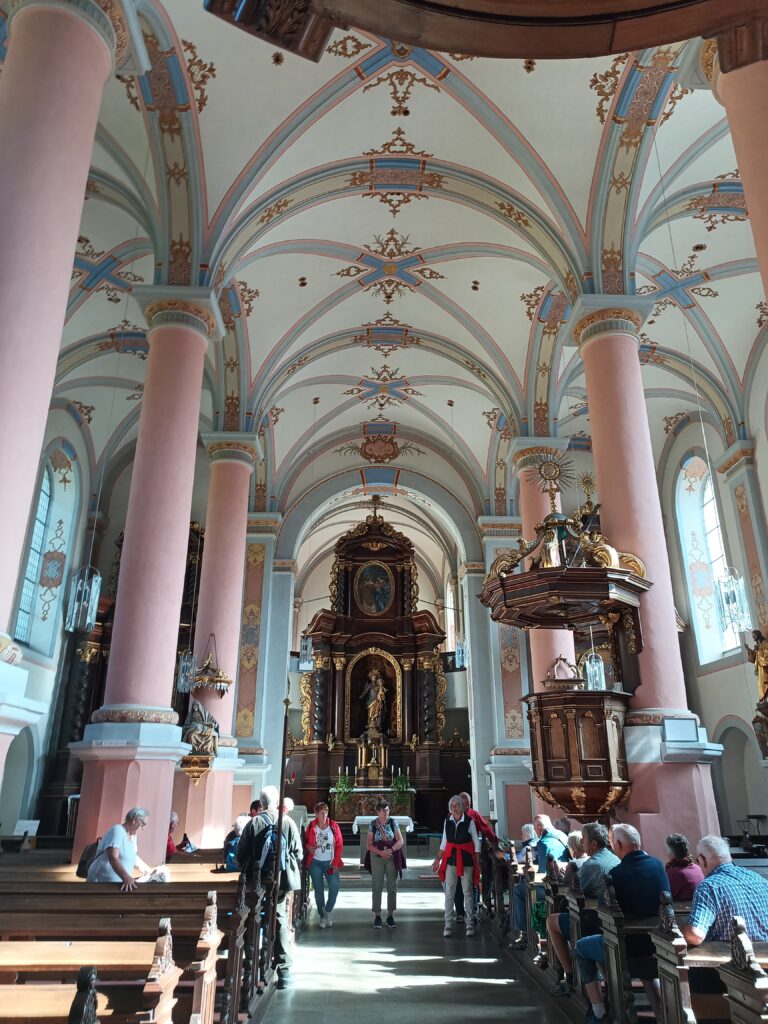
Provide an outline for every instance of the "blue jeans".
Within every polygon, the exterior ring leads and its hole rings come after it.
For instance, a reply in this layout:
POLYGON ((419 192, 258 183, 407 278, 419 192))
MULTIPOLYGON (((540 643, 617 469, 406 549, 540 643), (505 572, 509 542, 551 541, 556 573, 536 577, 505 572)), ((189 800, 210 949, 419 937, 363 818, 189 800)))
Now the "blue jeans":
POLYGON ((592 935, 581 939, 575 945, 575 955, 578 963, 580 977, 583 984, 587 984, 598 980, 603 976, 599 966, 605 963, 604 939, 602 935, 592 935))
POLYGON ((313 859, 309 866, 309 872, 313 887, 318 911, 321 917, 333 911, 339 890, 340 884, 340 878, 338 868, 328 875, 329 862, 319 862, 313 859), (328 891, 326 899, 324 880, 327 881, 328 891))
MULTIPOLYGON (((527 933, 529 924, 527 917, 527 886, 522 883, 517 883, 513 889, 513 925, 515 929, 523 933, 527 933)), ((544 889, 543 885, 536 885, 537 899, 544 899, 544 889)))

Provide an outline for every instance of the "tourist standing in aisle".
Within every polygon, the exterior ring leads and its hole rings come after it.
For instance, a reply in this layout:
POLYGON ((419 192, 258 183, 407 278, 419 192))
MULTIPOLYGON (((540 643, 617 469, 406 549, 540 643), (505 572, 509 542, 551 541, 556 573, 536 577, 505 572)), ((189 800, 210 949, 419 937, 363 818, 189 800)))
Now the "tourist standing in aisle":
POLYGON ((384 878, 387 882, 387 911, 386 926, 395 929, 394 913, 396 909, 397 879, 402 876, 405 860, 402 850, 404 841, 398 825, 390 816, 388 803, 382 799, 376 805, 377 816, 370 823, 367 838, 367 851, 364 865, 372 874, 372 909, 374 916, 373 928, 382 929, 381 906, 384 878))
POLYGON ((305 838, 305 866, 309 872, 314 890, 320 928, 330 927, 333 923, 332 914, 338 895, 340 884, 340 870, 342 866, 343 840, 338 824, 330 819, 328 805, 324 802, 320 802, 315 805, 315 818, 309 823, 305 838), (328 888, 327 897, 325 891, 326 881, 328 888))
POLYGON ((464 894, 464 910, 467 936, 473 936, 475 932, 474 888, 479 882, 478 856, 480 849, 480 838, 474 821, 467 815, 461 796, 455 795, 449 800, 449 815, 445 820, 440 850, 432 865, 433 871, 437 872, 444 886, 445 899, 444 910, 444 933, 446 937, 452 935, 455 919, 454 899, 456 887, 460 880, 464 894))

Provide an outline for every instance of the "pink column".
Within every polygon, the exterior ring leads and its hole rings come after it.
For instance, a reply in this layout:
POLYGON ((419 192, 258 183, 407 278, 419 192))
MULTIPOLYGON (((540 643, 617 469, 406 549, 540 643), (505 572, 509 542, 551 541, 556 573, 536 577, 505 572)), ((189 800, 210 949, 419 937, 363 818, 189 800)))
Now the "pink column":
MULTIPOLYGON (((534 456, 544 451, 559 452, 559 447, 537 443, 535 439, 521 439, 520 443, 527 445, 513 454, 513 461, 518 472, 520 513, 522 520, 522 534, 527 540, 535 536, 535 527, 550 513, 550 502, 548 494, 542 491, 530 477, 528 468, 534 456)), ((532 630, 527 633, 530 645, 532 678, 531 691, 540 691, 548 670, 558 656, 562 656, 571 664, 575 664, 575 652, 573 634, 568 630, 532 630)))
POLYGON ((683 709, 687 704, 677 631, 671 577, 638 352, 640 316, 632 310, 601 310, 599 318, 581 329, 578 323, 575 330, 584 364, 597 487, 601 505, 601 528, 609 543, 620 551, 636 553, 644 561, 652 588, 640 601, 644 648, 640 656, 641 685, 633 702, 636 707, 683 709))
POLYGON ((75 858, 84 845, 116 821, 134 803, 151 809, 150 825, 142 834, 143 858, 155 863, 163 861, 175 764, 182 752, 177 714, 170 709, 186 559, 199 418, 200 396, 208 337, 217 331, 216 319, 198 290, 187 289, 188 298, 166 299, 166 289, 137 289, 149 326, 149 352, 125 530, 104 706, 93 714, 82 743, 73 745, 74 752, 85 762, 75 845, 75 858))
POLYGON ((738 167, 744 190, 750 225, 752 231, 765 294, 768 295, 768 188, 766 184, 766 168, 768 160, 768 112, 765 101, 768 91, 768 62, 759 61, 718 76, 714 83, 715 94, 725 107, 730 128, 738 167))
POLYGON ((220 723, 219 754, 211 770, 195 785, 183 773, 178 771, 174 787, 174 808, 180 816, 180 831, 186 831, 196 846, 209 847, 221 844, 232 823, 233 770, 236 764, 236 741, 232 736, 236 683, 238 675, 243 582, 247 533, 250 478, 257 453, 251 444, 230 435, 214 435, 216 439, 209 446, 212 464, 194 645, 197 666, 203 661, 211 634, 214 634, 218 667, 234 681, 223 697, 208 689, 194 690, 193 697, 201 702, 220 723))
POLYGON ((622 296, 583 297, 574 314, 574 334, 583 358, 602 530, 610 544, 621 551, 636 553, 643 561, 653 588, 641 598, 640 609, 644 648, 640 656, 641 684, 636 692, 624 730, 632 789, 629 802, 619 815, 639 827, 646 849, 660 857, 664 854, 664 835, 673 829, 694 838, 719 830, 709 765, 718 752, 703 740, 678 747, 663 744, 663 718, 695 718, 688 709, 676 623, 672 585, 638 352, 638 330, 644 318, 647 302, 622 296))
POLYGON ((0 633, 8 628, 58 358, 72 268, 103 87, 111 69, 115 39, 108 20, 95 3, 72 5, 21 4, 11 14, 8 54, 0 76, 0 220, 0 375, 4 392, 0 410, 0 478, 6 500, 0 501, 0 633))

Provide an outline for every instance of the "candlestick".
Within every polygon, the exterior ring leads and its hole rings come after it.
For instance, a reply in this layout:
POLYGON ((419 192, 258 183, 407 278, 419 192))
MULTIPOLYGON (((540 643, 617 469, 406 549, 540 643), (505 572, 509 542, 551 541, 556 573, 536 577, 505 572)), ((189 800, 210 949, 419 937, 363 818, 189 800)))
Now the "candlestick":
POLYGON ((407 766, 407 776, 409 779, 410 773, 410 766, 407 766))
POLYGON ((341 773, 341 766, 339 766, 338 769, 338 774, 340 777, 341 773))

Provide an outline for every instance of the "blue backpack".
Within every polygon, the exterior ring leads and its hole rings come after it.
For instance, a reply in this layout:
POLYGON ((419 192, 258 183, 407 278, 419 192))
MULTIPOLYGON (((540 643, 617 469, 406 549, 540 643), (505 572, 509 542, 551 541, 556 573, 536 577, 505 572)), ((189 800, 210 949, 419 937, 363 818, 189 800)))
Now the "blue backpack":
POLYGON ((239 840, 239 836, 235 836, 234 838, 226 842, 224 846, 224 866, 226 871, 231 872, 240 871, 240 865, 236 857, 239 840))

